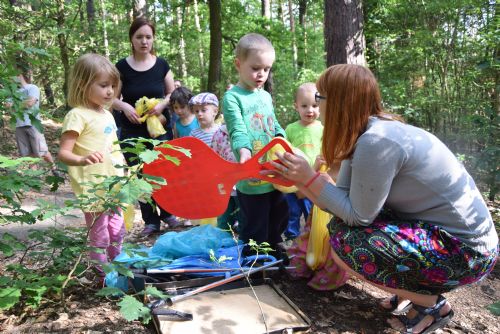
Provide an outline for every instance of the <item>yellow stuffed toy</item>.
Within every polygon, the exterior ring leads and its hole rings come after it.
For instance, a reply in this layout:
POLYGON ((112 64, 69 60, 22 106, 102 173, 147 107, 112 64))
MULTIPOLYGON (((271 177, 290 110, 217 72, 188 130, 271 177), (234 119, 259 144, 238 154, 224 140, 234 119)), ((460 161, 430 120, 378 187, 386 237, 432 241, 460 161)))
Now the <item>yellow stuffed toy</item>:
POLYGON ((138 119, 142 123, 146 120, 148 131, 152 138, 156 138, 161 135, 165 134, 166 132, 157 116, 154 115, 152 116, 146 113, 159 103, 162 101, 156 98, 152 98, 150 99, 146 97, 143 97, 137 101, 135 105, 135 109, 138 116, 142 116, 138 119))
MULTIPOLYGON (((276 155, 276 153, 284 153, 286 152, 284 148, 280 145, 278 144, 271 148, 267 153, 267 161, 275 160, 278 159, 276 155)), ((292 186, 288 187, 279 185, 277 184, 273 184, 273 187, 281 192, 286 193, 293 193, 298 191, 296 190, 298 190, 296 186, 292 186)), ((304 153, 299 149, 295 147, 294 147, 287 141, 288 145, 291 147, 294 154, 299 156, 306 157, 304 153)))
MULTIPOLYGON (((312 211, 312 219, 311 228, 309 234, 309 239, 307 247, 306 259, 306 263, 313 271, 323 267, 327 260, 328 255, 330 251, 329 238, 329 232, 327 226, 332 217, 332 215, 322 210, 314 204, 312 211)), ((319 172, 326 172, 328 168, 324 165, 322 165, 319 172)))

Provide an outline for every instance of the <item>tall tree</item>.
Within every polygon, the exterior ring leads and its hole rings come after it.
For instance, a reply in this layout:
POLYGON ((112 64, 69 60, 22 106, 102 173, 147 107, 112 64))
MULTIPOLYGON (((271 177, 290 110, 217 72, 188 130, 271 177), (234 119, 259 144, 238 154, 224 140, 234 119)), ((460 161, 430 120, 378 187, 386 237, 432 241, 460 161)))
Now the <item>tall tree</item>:
POLYGON ((325 49, 327 56, 326 62, 328 66, 341 63, 347 63, 365 65, 366 61, 364 56, 365 40, 363 29, 364 22, 363 17, 362 4, 362 0, 353 0, 349 1, 341 0, 324 0, 324 27, 325 49))
POLYGON ((293 12, 293 2, 292 0, 288 0, 289 18, 290 29, 292 36, 292 46, 291 44, 292 50, 292 57, 293 67, 296 73, 297 69, 297 61, 298 63, 297 48, 296 36, 295 27, 295 20, 293 12))
POLYGON ((208 77, 207 90, 217 95, 219 93, 220 85, 222 61, 222 27, 221 4, 221 0, 208 0, 210 15, 210 51, 209 72, 208 77))
POLYGON ((104 50, 105 56, 109 58, 110 54, 108 38, 107 31, 107 24, 106 17, 107 15, 106 4, 104 0, 100 0, 101 10, 102 10, 101 15, 103 34, 103 40, 104 50))
POLYGON ((133 3, 133 18, 135 18, 148 15, 147 14, 147 1, 145 0, 134 0, 133 3))
POLYGON ((262 16, 268 19, 272 18, 271 17, 271 11, 270 0, 261 0, 261 8, 262 16))
POLYGON ((63 65, 64 71, 64 78, 63 89, 65 101, 68 93, 68 84, 70 68, 69 61, 69 51, 67 43, 66 26, 66 20, 65 15, 66 11, 65 6, 65 0, 57 0, 57 10, 56 17, 57 27, 59 28, 59 32, 57 35, 59 45, 59 49, 61 61, 63 65))
MULTIPOLYGON (((198 7, 198 2, 197 0, 193 0, 194 13, 195 21, 195 27, 200 36, 202 32, 200 22, 198 7)), ((200 43, 198 43, 199 60, 200 66, 200 73, 205 73, 205 65, 204 54, 203 45, 200 43)))
POLYGON ((303 27, 305 26, 305 21, 307 6, 307 0, 299 0, 299 25, 303 27))
POLYGON ((88 26, 88 31, 90 36, 93 36, 95 31, 95 10, 94 1, 92 0, 87 0, 86 5, 87 18, 88 26))
POLYGON ((185 49, 185 43, 183 30, 184 18, 185 4, 183 4, 182 9, 179 5, 176 10, 177 26, 179 34, 179 61, 181 77, 183 78, 187 76, 186 56, 185 49))
POLYGON ((269 22, 271 19, 271 10, 270 0, 261 0, 261 11, 262 15, 266 20, 264 24, 264 29, 269 30, 270 28, 269 22))

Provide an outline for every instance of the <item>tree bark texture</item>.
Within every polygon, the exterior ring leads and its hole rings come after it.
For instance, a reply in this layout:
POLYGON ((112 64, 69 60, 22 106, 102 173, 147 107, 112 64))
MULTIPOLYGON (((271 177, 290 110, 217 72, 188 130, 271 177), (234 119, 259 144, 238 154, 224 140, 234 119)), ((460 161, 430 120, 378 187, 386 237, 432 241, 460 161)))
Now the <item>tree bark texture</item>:
POLYGON ((100 2, 102 9, 102 16, 103 36, 103 43, 106 57, 109 58, 110 54, 108 37, 107 32, 107 24, 106 20, 107 14, 105 1, 104 0, 100 0, 100 2))
POLYGON ((177 24, 179 35, 179 59, 181 78, 185 78, 187 75, 186 56, 185 51, 185 43, 183 31, 184 11, 184 7, 177 7, 176 12, 177 24))
POLYGON ((86 5, 87 19, 88 25, 88 29, 90 36, 93 36, 95 29, 95 10, 94 1, 92 0, 87 0, 86 5))
POLYGON ((64 78, 63 89, 65 100, 66 100, 68 92, 68 82, 70 69, 69 60, 69 55, 67 43, 67 38, 65 32, 64 34, 65 28, 65 4, 64 0, 58 0, 57 4, 58 8, 56 19, 57 25, 60 31, 57 36, 58 40, 61 60, 64 70, 64 78))
POLYGON ((210 56, 207 89, 208 91, 218 95, 220 87, 222 60, 222 28, 221 5, 221 0, 209 0, 210 22, 209 26, 210 28, 210 56))
POLYGON ((133 3, 133 18, 135 18, 145 16, 147 15, 147 1, 145 0, 134 0, 133 3))
POLYGON ((296 72, 297 70, 298 57, 297 52, 297 46, 295 28, 295 20, 293 12, 293 2, 292 0, 288 0, 289 18, 290 29, 292 36, 292 43, 291 48, 292 46, 292 55, 293 67, 296 72))
POLYGON ((324 0, 324 7, 325 11, 324 20, 325 49, 327 56, 326 62, 328 67, 337 64, 344 63, 365 65, 366 61, 364 56, 365 42, 363 29, 364 23, 363 17, 362 0, 324 0))
POLYGON ((307 10, 307 5, 308 1, 306 0, 299 0, 299 25, 303 27, 304 27, 305 23, 306 12, 307 10))
POLYGON ((271 18, 270 1, 271 0, 261 0, 261 4, 262 8, 261 7, 262 16, 269 19, 271 18))
MULTIPOLYGON (((195 25, 196 29, 200 35, 202 33, 199 16, 198 5, 198 1, 194 0, 193 3, 195 19, 195 25)), ((205 66, 204 53, 203 46, 200 42, 198 45, 199 57, 200 69, 202 74, 206 73, 205 72, 205 66)))

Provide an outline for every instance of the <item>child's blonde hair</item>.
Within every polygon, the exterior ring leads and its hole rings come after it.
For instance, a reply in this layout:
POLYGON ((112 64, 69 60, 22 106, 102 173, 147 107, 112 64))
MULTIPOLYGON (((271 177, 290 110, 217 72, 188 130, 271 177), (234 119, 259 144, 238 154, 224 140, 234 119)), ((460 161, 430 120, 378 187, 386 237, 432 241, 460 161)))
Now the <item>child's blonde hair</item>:
MULTIPOLYGON (((91 104, 89 100, 89 92, 92 84, 100 74, 108 75, 112 83, 116 87, 118 87, 120 80, 120 74, 113 64, 106 58, 100 55, 90 53, 82 56, 77 60, 71 72, 68 93, 68 102, 69 106, 74 107, 80 106, 89 107, 91 104)), ((119 91, 115 88, 115 92, 119 91)))
POLYGON ((250 53, 256 51, 261 52, 270 51, 275 52, 274 48, 269 40, 265 37, 259 34, 255 33, 249 33, 240 38, 236 47, 235 53, 235 57, 243 61, 247 58, 250 53))
POLYGON ((297 98, 300 92, 305 91, 309 91, 313 93, 313 95, 316 91, 317 93, 316 84, 311 82, 301 84, 295 91, 294 96, 294 102, 297 102, 297 98))

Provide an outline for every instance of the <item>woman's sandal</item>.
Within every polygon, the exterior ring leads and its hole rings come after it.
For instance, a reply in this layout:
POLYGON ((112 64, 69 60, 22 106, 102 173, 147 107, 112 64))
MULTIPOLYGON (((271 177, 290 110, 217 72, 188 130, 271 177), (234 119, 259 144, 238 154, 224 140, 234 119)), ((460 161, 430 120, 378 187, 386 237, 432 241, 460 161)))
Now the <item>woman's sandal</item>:
POLYGON ((424 318, 429 315, 434 318, 432 323, 427 327, 422 330, 419 334, 428 334, 433 332, 439 328, 443 327, 449 323, 454 315, 453 310, 450 310, 447 315, 441 316, 439 311, 446 305, 447 301, 442 295, 439 295, 436 303, 434 306, 427 308, 421 306, 415 305, 413 307, 418 313, 413 319, 409 319, 405 316, 400 315, 396 317, 406 328, 399 333, 409 334, 413 334, 413 328, 424 318))
POLYGON ((401 303, 399 302, 399 298, 397 295, 393 295, 389 300, 390 306, 390 308, 387 308, 379 304, 380 308, 385 311, 394 315, 398 315, 403 314, 407 312, 411 309, 413 305, 411 301, 407 301, 407 303, 403 302, 401 303))

